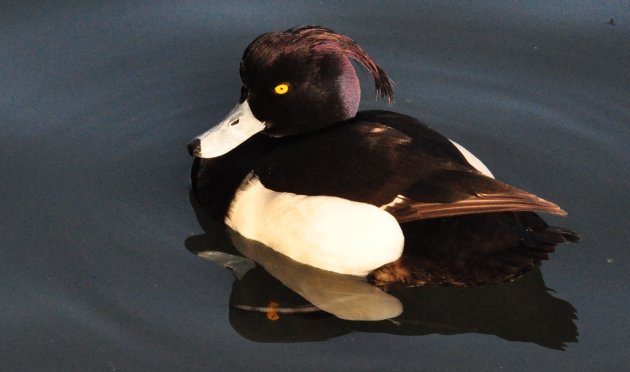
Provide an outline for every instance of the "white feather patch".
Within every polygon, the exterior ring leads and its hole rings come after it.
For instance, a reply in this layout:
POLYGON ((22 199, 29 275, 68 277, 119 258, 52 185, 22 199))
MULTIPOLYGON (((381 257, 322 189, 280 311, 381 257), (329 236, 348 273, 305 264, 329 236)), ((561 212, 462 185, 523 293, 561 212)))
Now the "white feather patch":
POLYGON ((407 203, 409 202, 409 198, 403 195, 397 195, 391 202, 380 206, 381 209, 386 209, 390 207, 394 208, 401 204, 407 203))
POLYGON ((248 239, 256 240, 297 261, 318 268, 344 274, 364 276, 372 270, 398 259, 402 253, 404 242, 404 237, 399 225, 392 215, 375 206, 330 196, 308 196, 269 190, 255 177, 248 177, 243 183, 244 187, 237 192, 225 221, 227 225, 248 239))
POLYGON ((449 141, 453 143, 458 149, 468 162, 473 167, 483 174, 489 177, 494 178, 493 174, 491 172, 481 161, 465 148, 454 141, 449 139, 449 141))

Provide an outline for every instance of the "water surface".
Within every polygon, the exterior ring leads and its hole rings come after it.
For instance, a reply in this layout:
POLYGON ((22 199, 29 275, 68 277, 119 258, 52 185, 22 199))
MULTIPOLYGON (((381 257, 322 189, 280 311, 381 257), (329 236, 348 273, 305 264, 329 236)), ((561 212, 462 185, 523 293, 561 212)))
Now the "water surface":
MULTIPOLYGON (((2 181, 0 188, 0 294, 1 370, 105 370, 233 368, 436 369, 619 369, 628 365, 630 289, 626 279, 630 262, 628 224, 630 172, 630 16, 625 2, 530 2, 526 4, 438 2, 361 2, 338 5, 301 2, 238 3, 143 1, 137 2, 57 2, 43 5, 9 1, 0 12, 0 166, 2 181), (189 199, 191 160, 184 149, 188 140, 219 120, 232 107, 239 94, 238 62, 244 48, 257 34, 301 24, 322 24, 356 39, 396 82, 395 110, 418 117, 465 146, 483 160, 498 178, 561 204, 570 216, 547 220, 572 228, 583 235, 581 244, 561 247, 539 270, 508 287, 410 290, 398 294, 406 309, 399 322, 349 322, 319 314, 268 321, 260 314, 240 313, 228 306, 236 297, 263 291, 291 296, 259 267, 240 282, 227 270, 189 253, 191 242, 221 251, 236 252, 220 225, 198 219, 189 199)), ((374 95, 364 73, 364 108, 387 108, 374 95)))

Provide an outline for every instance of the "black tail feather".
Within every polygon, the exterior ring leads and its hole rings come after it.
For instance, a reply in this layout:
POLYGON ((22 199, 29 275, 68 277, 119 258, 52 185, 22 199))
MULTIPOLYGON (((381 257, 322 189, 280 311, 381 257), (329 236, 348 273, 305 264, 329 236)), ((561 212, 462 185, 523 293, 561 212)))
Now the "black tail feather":
POLYGON ((496 283, 510 281, 529 271, 554 252, 557 244, 579 241, 579 235, 566 228, 550 226, 534 212, 500 212, 438 219, 415 221, 402 225, 406 240, 403 256, 397 261, 374 271, 369 279, 377 285, 387 286, 401 284, 410 286, 445 285, 466 286, 496 283))

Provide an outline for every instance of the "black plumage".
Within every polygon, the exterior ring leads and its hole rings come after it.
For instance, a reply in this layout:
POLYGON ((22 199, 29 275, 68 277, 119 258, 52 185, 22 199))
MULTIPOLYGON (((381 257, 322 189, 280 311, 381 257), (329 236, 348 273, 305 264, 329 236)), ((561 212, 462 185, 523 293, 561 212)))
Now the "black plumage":
MULTIPOLYGON (((512 280, 547 258, 557 244, 578 241, 578 235, 567 229, 548 226, 534 211, 563 215, 567 213, 555 204, 493 178, 471 165, 464 154, 450 140, 428 126, 409 116, 389 111, 357 111, 360 94, 356 73, 349 60, 356 60, 367 69, 375 80, 377 93, 389 98, 393 97, 391 82, 383 70, 352 40, 322 27, 309 26, 260 35, 245 51, 240 69, 243 84, 240 101, 248 104, 255 119, 264 124, 264 128, 226 154, 212 159, 196 159, 192 171, 193 189, 198 200, 218 218, 225 218, 237 189, 246 189, 248 180, 259 180, 265 188, 278 192, 313 196, 326 195, 374 205, 392 214, 401 225, 406 239, 401 259, 374 270, 369 277, 376 285, 472 285, 512 280), (279 94, 273 90, 280 83, 286 88, 279 94)), ((193 143, 191 153, 198 154, 199 143, 193 143)))

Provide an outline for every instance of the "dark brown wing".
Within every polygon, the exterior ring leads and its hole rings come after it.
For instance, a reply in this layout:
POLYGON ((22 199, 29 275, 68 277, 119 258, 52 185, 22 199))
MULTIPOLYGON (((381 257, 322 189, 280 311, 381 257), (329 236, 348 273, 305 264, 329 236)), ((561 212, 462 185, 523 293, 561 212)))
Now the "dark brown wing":
POLYGON ((401 222, 432 218, 505 211, 542 211, 562 215, 566 213, 557 205, 482 174, 469 164, 457 148, 448 139, 410 117, 388 112, 363 112, 354 120, 299 137, 288 138, 285 143, 262 157, 256 162, 255 173, 266 187, 273 190, 306 195, 327 195, 375 205, 389 211, 401 222))
POLYGON ((557 205, 527 192, 475 172, 457 171, 443 171, 433 177, 434 181, 429 184, 417 183, 401 193, 393 202, 381 207, 394 215, 400 223, 429 218, 448 217, 490 212, 527 211, 545 212, 565 216, 566 212, 557 205), (436 187, 447 188, 451 193, 446 200, 438 201, 423 201, 424 196, 436 187))

